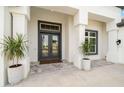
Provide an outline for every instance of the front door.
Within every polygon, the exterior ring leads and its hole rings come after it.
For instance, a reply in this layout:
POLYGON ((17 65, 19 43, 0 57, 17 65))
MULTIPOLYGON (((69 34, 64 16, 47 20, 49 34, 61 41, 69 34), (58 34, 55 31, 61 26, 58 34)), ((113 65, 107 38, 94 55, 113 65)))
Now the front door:
MULTIPOLYGON (((59 25, 54 25, 56 24, 54 23, 55 24, 50 23, 46 22, 48 23, 40 21, 41 24, 44 24, 39 26, 41 26, 41 30, 39 30, 39 34, 38 37, 39 35, 38 50, 38 59, 40 62, 41 63, 47 63, 56 62, 60 62, 61 58, 61 33, 60 31, 56 31, 55 32, 52 28, 54 27, 51 27, 47 28, 47 26, 55 26, 53 25, 58 26, 61 26, 59 25), (48 30, 45 30, 46 29, 48 30)), ((57 30, 57 27, 56 28, 56 30, 57 30)))

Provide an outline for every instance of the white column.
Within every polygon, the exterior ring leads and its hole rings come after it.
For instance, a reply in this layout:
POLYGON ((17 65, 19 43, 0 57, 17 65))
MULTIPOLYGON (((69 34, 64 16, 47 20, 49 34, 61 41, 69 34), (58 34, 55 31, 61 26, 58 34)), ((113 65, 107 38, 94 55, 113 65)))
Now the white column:
MULTIPOLYGON (((5 35, 6 36, 10 35, 10 17, 8 9, 8 7, 0 7, 0 12, 1 10, 0 15, 0 43, 5 43, 3 42, 4 36, 5 35)), ((0 45, 0 86, 5 86, 3 85, 7 84, 7 65, 8 61, 6 60, 4 55, 2 54, 3 46, 0 45)))
MULTIPOLYGON (((1 51, 3 50, 3 47, 1 47, 0 52, 0 86, 4 86, 4 77, 5 79, 4 75, 5 71, 4 73, 5 69, 4 71, 5 68, 4 63, 5 65, 4 60, 4 56, 3 56, 1 51)), ((0 39, 3 39, 4 37, 4 7, 0 7, 0 12, 1 10, 0 15, 0 21, 1 19, 0 26, 0 39)), ((3 43, 3 40, 0 40, 1 43, 3 43)))
POLYGON ((111 21, 113 22, 108 22, 107 25, 107 29, 106 29, 108 33, 108 48, 107 57, 107 61, 110 62, 117 63, 118 61, 118 47, 116 43, 118 36, 118 29, 117 29, 115 20, 111 21))
POLYGON ((109 61, 115 63, 119 63, 124 64, 124 59, 123 55, 124 47, 124 27, 117 28, 116 24, 120 22, 116 22, 114 19, 112 22, 107 23, 108 38, 108 46, 107 61, 109 61), (116 44, 116 42, 119 38, 121 40, 121 44, 119 45, 116 44))
POLYGON ((79 48, 82 42, 84 42, 85 38, 85 27, 88 23, 88 12, 84 10, 79 10, 77 14, 75 15, 74 20, 75 29, 74 34, 74 43, 72 44, 74 44, 73 59, 74 65, 80 69, 82 69, 82 66, 81 65, 83 56, 82 55, 79 48))
POLYGON ((75 32, 76 30, 75 35, 75 44, 74 42, 75 46, 74 53, 75 57, 74 61, 74 65, 80 69, 82 69, 81 66, 82 68, 81 64, 83 56, 82 55, 79 48, 82 42, 84 42, 85 38, 85 25, 80 24, 75 27, 76 28, 75 32))
POLYGON ((124 64, 124 27, 120 27, 118 31, 118 39, 122 40, 121 41, 121 43, 122 44, 118 45, 118 63, 124 64))
POLYGON ((68 62, 72 63, 72 58, 73 44, 73 33, 74 29, 73 22, 73 17, 72 16, 68 16, 67 25, 67 30, 65 36, 66 34, 66 42, 65 40, 66 44, 66 46, 65 50, 66 48, 65 53, 67 61, 68 62))
MULTIPOLYGON (((27 38, 27 24, 28 18, 27 20, 27 15, 22 12, 21 14, 21 12, 17 13, 16 12, 12 12, 13 18, 13 33, 14 37, 18 32, 18 34, 22 34, 26 36, 26 40, 27 38)), ((23 63, 24 71, 24 78, 26 78, 27 77, 30 70, 30 66, 29 57, 27 54, 26 57, 19 61, 22 65, 23 63)))

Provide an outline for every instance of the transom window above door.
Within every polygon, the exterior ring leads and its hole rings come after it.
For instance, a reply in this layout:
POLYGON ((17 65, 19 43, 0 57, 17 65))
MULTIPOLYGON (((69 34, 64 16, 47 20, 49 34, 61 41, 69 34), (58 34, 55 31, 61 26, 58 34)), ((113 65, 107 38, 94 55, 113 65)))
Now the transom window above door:
POLYGON ((95 55, 98 54, 98 31, 90 30, 86 30, 85 33, 85 42, 90 42, 90 50, 89 54, 91 55, 95 55))
POLYGON ((45 31, 53 31, 60 32, 60 25, 47 23, 40 23, 40 30, 45 31))

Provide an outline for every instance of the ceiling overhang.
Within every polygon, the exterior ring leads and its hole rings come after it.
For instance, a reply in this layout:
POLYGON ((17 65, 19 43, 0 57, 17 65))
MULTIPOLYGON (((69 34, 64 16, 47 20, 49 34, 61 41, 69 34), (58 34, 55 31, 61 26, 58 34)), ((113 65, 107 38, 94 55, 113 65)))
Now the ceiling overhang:
MULTIPOLYGON (((120 23, 117 23, 117 27, 124 27, 124 19, 122 19, 120 23)), ((124 6, 115 6, 122 9, 124 9, 124 6)))
POLYGON ((62 13, 70 15, 75 15, 75 14, 78 10, 74 8, 67 6, 58 6, 60 7, 56 6, 39 6, 37 7, 43 8, 48 10, 62 13))
POLYGON ((124 9, 124 6, 115 6, 119 8, 124 9))

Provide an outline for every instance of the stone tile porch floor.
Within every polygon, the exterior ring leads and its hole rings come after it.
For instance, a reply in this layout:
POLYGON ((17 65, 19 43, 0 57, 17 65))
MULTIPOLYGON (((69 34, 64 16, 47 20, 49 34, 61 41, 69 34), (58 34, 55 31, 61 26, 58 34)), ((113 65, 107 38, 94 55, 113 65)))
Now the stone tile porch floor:
POLYGON ((124 65, 120 64, 114 64, 104 61, 106 60, 101 60, 99 61, 92 61, 92 69, 93 70, 89 71, 80 70, 73 66, 72 64, 64 62, 65 63, 58 63, 48 64, 40 65, 36 64, 32 64, 31 67, 32 68, 30 74, 28 78, 17 84, 12 86, 19 87, 83 87, 81 86, 88 87, 92 87, 99 86, 97 87, 107 86, 111 87, 112 86, 124 86, 124 65))

